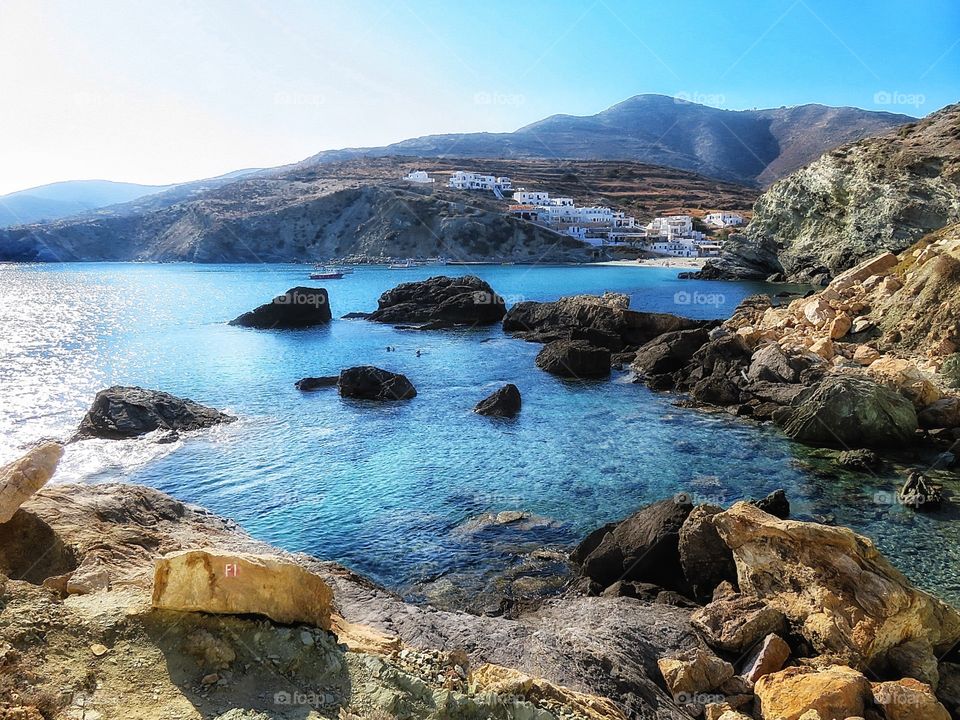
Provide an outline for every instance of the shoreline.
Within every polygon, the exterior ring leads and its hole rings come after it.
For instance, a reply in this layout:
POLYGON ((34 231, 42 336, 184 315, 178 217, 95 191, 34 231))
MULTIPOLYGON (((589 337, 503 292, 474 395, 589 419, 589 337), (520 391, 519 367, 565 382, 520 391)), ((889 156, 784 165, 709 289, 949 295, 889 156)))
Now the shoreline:
POLYGON ((643 258, 636 260, 616 260, 602 261, 589 264, 601 266, 622 267, 657 268, 672 268, 688 270, 700 270, 706 263, 708 258, 643 258))

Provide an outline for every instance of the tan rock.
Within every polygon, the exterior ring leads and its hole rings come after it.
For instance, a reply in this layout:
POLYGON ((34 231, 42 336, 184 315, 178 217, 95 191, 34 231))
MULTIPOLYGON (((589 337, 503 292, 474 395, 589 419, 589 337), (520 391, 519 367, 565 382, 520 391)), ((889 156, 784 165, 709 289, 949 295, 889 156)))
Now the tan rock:
POLYGON ((196 611, 220 614, 259 614, 281 623, 306 623, 330 630, 332 591, 320 577, 291 562, 270 555, 234 554, 214 549, 196 549, 171 553, 156 561, 152 602, 155 608, 182 611, 196 611))
POLYGON ((874 683, 872 689, 873 701, 882 709, 885 720, 950 720, 950 715, 946 708, 937 700, 930 686, 912 678, 907 678, 897 681, 874 683))
POLYGON ((331 614, 331 629, 337 636, 339 642, 345 644, 351 651, 377 655, 388 655, 401 649, 402 643, 399 637, 385 634, 367 626, 348 622, 338 614, 331 614))
POLYGON ((109 589, 110 585, 110 577, 108 572, 95 556, 91 554, 85 556, 79 567, 68 576, 65 589, 68 594, 82 595, 109 589))
POLYGON ((903 282, 898 278, 894 276, 887 276, 881 284, 882 291, 889 296, 903 287, 903 282))
POLYGON ((826 299, 819 295, 816 295, 809 299, 803 307, 803 316, 809 324, 818 327, 824 325, 836 316, 836 312, 830 305, 826 299))
POLYGON ((727 710, 721 715, 716 720, 753 720, 752 717, 741 712, 734 710, 727 710))
POLYGON ((831 360, 834 358, 835 354, 834 346, 832 340, 828 338, 822 338, 813 342, 810 346, 810 351, 826 360, 831 360))
POLYGON ((879 275, 886 272, 896 266, 900 260, 892 253, 886 252, 869 259, 841 273, 829 283, 828 288, 836 292, 840 291, 862 282, 873 276, 879 275))
POLYGON ((869 366, 882 356, 879 351, 867 345, 858 345, 853 354, 853 360, 858 364, 862 366, 869 366))
POLYGON ((24 502, 45 484, 53 475, 64 451, 62 444, 50 442, 36 447, 20 458, 0 469, 0 523, 8 522, 24 502))
POLYGON ((767 675, 759 680, 755 688, 762 720, 799 720, 812 711, 816 712, 822 720, 844 720, 849 717, 862 715, 870 696, 870 683, 862 673, 845 666, 833 666, 820 671, 805 667, 793 667, 767 675))
POLYGON ((689 702, 692 696, 714 690, 734 675, 734 669, 732 665, 703 648, 694 648, 674 657, 658 659, 658 665, 670 693, 680 702, 689 702))
POLYGON ((838 340, 844 337, 850 330, 852 326, 852 320, 849 315, 845 313, 841 313, 836 316, 831 323, 829 333, 831 339, 838 340))
POLYGON ((910 399, 918 409, 930 405, 941 397, 941 393, 933 383, 922 374, 915 363, 909 360, 888 356, 883 356, 870 364, 867 372, 878 380, 896 389, 910 399))
POLYGON ((718 649, 735 653, 744 653, 771 633, 781 632, 786 629, 786 621, 783 613, 762 600, 746 595, 738 594, 710 602, 691 615, 691 623, 705 638, 708 644, 718 649))
POLYGON ((625 720, 626 716, 613 702, 607 699, 579 692, 563 686, 557 686, 545 680, 527 675, 517 670, 493 664, 487 663, 472 671, 470 675, 470 683, 476 687, 478 692, 492 692, 504 696, 521 697, 530 701, 549 701, 562 704, 577 714, 590 720, 625 720))
POLYGON ((789 645, 777 635, 772 633, 767 636, 759 647, 748 656, 741 674, 750 682, 755 683, 763 676, 781 670, 791 653, 789 645))
POLYGON ((760 598, 784 613, 795 629, 819 652, 832 654, 857 667, 885 657, 890 649, 912 639, 926 639, 937 653, 945 652, 960 640, 960 612, 915 587, 877 550, 870 540, 843 528, 776 518, 747 503, 739 502, 713 519, 721 538, 733 551, 741 592, 760 598))

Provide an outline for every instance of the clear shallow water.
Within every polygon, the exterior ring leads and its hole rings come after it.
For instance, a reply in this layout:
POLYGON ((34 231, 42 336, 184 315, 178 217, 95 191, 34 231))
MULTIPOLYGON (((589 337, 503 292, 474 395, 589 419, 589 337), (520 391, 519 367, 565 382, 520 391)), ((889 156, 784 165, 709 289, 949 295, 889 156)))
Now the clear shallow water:
MULTIPOLYGON (((497 327, 475 331, 409 332, 354 319, 307 331, 260 331, 230 327, 226 321, 297 284, 323 284, 329 289, 334 315, 373 309, 380 293, 398 283, 442 273, 463 274, 466 268, 362 269, 341 281, 309 283, 305 266, 75 265, 0 266, 0 462, 7 462, 40 437, 65 437, 75 428, 96 391, 112 384, 132 384, 165 390, 239 415, 240 421, 166 446, 143 440, 116 442, 90 441, 69 446, 56 481, 123 481, 150 485, 234 519, 255 536, 289 549, 338 560, 401 592, 417 594, 423 581, 444 577, 467 592, 485 585, 496 572, 523 564, 527 550, 570 545, 599 524, 624 516, 647 502, 682 491, 719 504, 785 487, 799 517, 835 520, 874 538, 913 579, 955 602, 960 596, 955 570, 960 560, 960 524, 949 513, 918 515, 875 500, 875 492, 893 489, 895 477, 822 476, 796 463, 807 454, 774 432, 730 418, 673 407, 671 396, 656 394, 618 374, 611 381, 580 383, 559 380, 536 369, 533 360, 540 346, 509 338, 497 327), (302 394, 292 384, 302 376, 334 374, 346 366, 369 363, 408 374, 420 394, 410 402, 378 405, 341 400, 333 390, 302 394), (524 410, 515 421, 492 421, 470 412, 476 402, 504 382, 517 383, 524 397, 524 410), (526 530, 466 530, 464 524, 482 513, 521 509, 549 519, 526 530)), ((539 267, 471 267, 509 300, 550 300, 565 294, 611 290, 631 293, 633 308, 707 318, 727 316, 742 298, 763 285, 676 280, 676 270, 603 267, 539 267)))

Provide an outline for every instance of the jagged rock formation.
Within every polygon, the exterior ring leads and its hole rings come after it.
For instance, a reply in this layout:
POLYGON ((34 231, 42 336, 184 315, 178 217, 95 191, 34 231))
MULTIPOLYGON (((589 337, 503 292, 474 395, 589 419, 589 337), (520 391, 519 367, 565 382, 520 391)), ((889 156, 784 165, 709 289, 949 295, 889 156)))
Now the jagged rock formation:
POLYGON ((262 329, 300 329, 330 322, 332 315, 328 293, 325 289, 298 286, 251 311, 245 313, 230 321, 229 325, 262 329))
POLYGON ((475 406, 474 412, 486 416, 510 418, 514 417, 520 412, 522 400, 519 390, 514 384, 510 383, 503 386, 475 406))
POLYGON ((371 321, 389 323, 425 323, 428 327, 475 326, 495 324, 501 320, 505 313, 505 302, 488 283, 475 276, 468 275, 460 277, 437 276, 421 281, 404 283, 382 294, 378 301, 378 309, 367 317, 371 321))
POLYGON ((725 246, 723 257, 712 262, 699 274, 703 277, 761 278, 780 273, 790 280, 824 282, 865 259, 885 250, 899 253, 930 232, 960 220, 960 105, 952 105, 926 118, 879 137, 867 138, 832 151, 770 187, 755 203, 753 219, 742 235, 733 235, 725 246))
POLYGON ((416 389, 406 376, 372 366, 360 366, 342 370, 339 376, 337 387, 340 396, 365 400, 388 401, 394 401, 410 399, 417 395, 416 389))

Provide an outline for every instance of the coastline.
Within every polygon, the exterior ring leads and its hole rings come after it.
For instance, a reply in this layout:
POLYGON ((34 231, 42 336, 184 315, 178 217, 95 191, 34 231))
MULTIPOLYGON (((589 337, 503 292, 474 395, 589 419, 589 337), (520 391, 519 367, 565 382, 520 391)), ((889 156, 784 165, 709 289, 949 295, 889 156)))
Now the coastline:
POLYGON ((637 260, 613 260, 596 262, 590 264, 601 266, 624 267, 655 268, 673 268, 687 270, 691 269, 698 270, 702 268, 707 262, 707 258, 641 258, 637 260))

